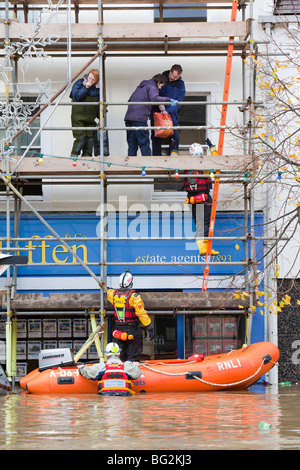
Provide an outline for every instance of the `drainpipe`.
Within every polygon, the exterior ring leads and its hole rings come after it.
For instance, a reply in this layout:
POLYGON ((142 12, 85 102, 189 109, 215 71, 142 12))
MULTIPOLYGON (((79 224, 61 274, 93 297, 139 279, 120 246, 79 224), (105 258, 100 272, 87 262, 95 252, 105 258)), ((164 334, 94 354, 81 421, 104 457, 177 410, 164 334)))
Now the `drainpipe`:
MULTIPOLYGON (((265 204, 264 217, 264 236, 271 239, 264 242, 265 261, 264 280, 264 289, 271 293, 273 297, 264 299, 266 304, 264 319, 265 321, 264 337, 265 341, 271 342, 278 346, 278 332, 277 315, 274 314, 270 308, 272 305, 273 300, 277 301, 277 281, 274 274, 276 270, 276 254, 274 249, 268 253, 273 244, 271 238, 276 235, 276 222, 269 223, 276 220, 276 202, 277 198, 276 193, 276 177, 272 173, 271 178, 272 182, 266 182, 263 186, 265 204)), ((267 381, 274 385, 278 385, 278 367, 273 367, 266 375, 267 381)), ((269 38, 271 35, 271 24, 267 22, 264 26, 265 33, 269 38)), ((268 162, 266 170, 272 170, 273 166, 272 162, 268 162)))

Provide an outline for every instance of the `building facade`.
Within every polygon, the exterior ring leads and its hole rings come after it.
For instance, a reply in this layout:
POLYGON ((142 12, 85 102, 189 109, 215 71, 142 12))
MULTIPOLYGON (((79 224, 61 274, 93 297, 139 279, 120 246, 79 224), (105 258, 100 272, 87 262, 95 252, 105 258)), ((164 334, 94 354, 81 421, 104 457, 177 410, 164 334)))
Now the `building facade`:
MULTIPOLYGON (((272 302, 277 302, 277 281, 282 277, 294 278, 296 273, 278 260, 274 243, 277 233, 271 222, 277 218, 278 195, 285 199, 276 177, 263 179, 254 144, 260 101, 256 67, 251 60, 274 51, 273 38, 292 20, 290 10, 283 12, 284 2, 250 2, 221 3, 218 9, 210 3, 167 1, 161 6, 144 2, 83 2, 79 5, 28 2, 28 10, 13 2, 7 2, 2 10, 1 36, 5 45, 1 68, 2 142, 2 174, 9 177, 18 194, 3 180, 1 196, 1 252, 18 247, 28 255, 28 265, 10 269, 1 276, 2 302, 1 338, 3 362, 7 361, 5 345, 13 327, 18 329, 16 372, 13 360, 11 376, 19 376, 34 367, 40 348, 68 346, 77 351, 90 331, 89 314, 96 311, 106 322, 104 342, 109 340, 113 325, 113 315, 97 280, 116 288, 119 274, 129 267, 155 325, 155 339, 153 343, 145 341, 143 358, 186 357, 194 353, 212 354, 240 347, 251 342, 267 340, 278 343, 278 321, 286 324, 272 307, 272 302), (182 65, 187 96, 179 111, 180 144, 178 160, 134 157, 128 159, 124 117, 129 97, 141 81, 170 69, 174 63, 182 65), (100 155, 74 161, 70 157, 72 145, 70 88, 73 82, 94 67, 100 69, 100 139, 108 131, 109 156, 100 155), (200 142, 205 150, 195 169, 209 171, 214 183, 221 169, 213 247, 220 252, 209 263, 197 250, 196 233, 183 185, 185 165, 195 165, 187 150, 193 142, 200 142), (226 126, 224 144, 216 162, 205 142, 207 137, 218 147, 220 136, 226 126), (203 290, 204 267, 209 265, 208 288, 203 290), (35 119, 30 123, 31 135, 25 125, 31 117, 35 119), (279 276, 275 275, 277 263, 282 265, 279 276), (225 102, 226 122, 221 126, 225 102), (14 103, 14 108, 4 107, 6 102, 14 103), (231 17, 237 5, 236 21, 231 17), (17 106, 20 99, 24 107, 17 106)), ((281 370, 286 371, 289 363, 293 364, 292 353, 297 351, 296 338, 282 326, 285 332, 281 339, 285 352, 281 370)), ((91 348, 86 359, 98 358, 96 350, 91 348)), ((276 368, 268 379, 275 384, 278 379, 276 368)), ((291 262, 287 245, 280 254, 291 262)), ((294 377, 298 371, 292 365, 294 377)))

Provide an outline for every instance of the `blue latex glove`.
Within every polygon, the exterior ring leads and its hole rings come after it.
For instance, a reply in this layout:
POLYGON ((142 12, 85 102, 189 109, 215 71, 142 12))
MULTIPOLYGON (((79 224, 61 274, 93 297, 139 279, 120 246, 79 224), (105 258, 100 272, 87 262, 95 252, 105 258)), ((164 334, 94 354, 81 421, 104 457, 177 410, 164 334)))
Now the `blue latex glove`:
POLYGON ((147 326, 146 329, 148 333, 149 339, 151 341, 153 340, 154 336, 154 329, 152 325, 151 324, 147 326))
POLYGON ((171 101, 171 106, 175 106, 178 105, 178 101, 174 99, 169 100, 171 101))

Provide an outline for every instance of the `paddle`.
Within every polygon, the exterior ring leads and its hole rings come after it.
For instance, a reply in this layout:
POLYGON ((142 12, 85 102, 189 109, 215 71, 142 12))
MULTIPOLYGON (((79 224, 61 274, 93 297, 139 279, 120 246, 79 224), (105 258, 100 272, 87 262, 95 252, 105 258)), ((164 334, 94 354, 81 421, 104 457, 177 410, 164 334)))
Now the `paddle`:
POLYGON ((95 340, 99 335, 104 333, 104 324, 100 324, 93 332, 89 337, 84 344, 77 353, 74 358, 74 361, 75 363, 79 361, 79 360, 85 352, 95 340))
MULTIPOLYGON (((103 353, 102 355, 101 345, 99 337, 95 338, 95 344, 96 348, 100 361, 103 360, 103 353)), ((96 330, 97 326, 96 318, 95 314, 90 313, 90 320, 93 332, 96 330)))

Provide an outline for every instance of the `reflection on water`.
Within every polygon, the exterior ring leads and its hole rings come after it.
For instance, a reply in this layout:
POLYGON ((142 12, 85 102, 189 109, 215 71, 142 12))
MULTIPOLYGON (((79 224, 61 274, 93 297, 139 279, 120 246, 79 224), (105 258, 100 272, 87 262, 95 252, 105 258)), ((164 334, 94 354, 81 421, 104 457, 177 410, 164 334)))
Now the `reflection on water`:
POLYGON ((118 450, 131 449, 172 450, 255 449, 259 450, 300 449, 300 386, 295 386, 274 388, 255 385, 248 390, 237 392, 183 393, 163 394, 139 394, 132 397, 100 397, 92 395, 46 396, 32 395, 22 392, 10 395, 8 399, 4 394, 0 395, 0 450, 59 449, 83 449, 90 450, 95 449, 118 450), (272 425, 271 429, 262 432, 258 425, 263 421, 272 425))

